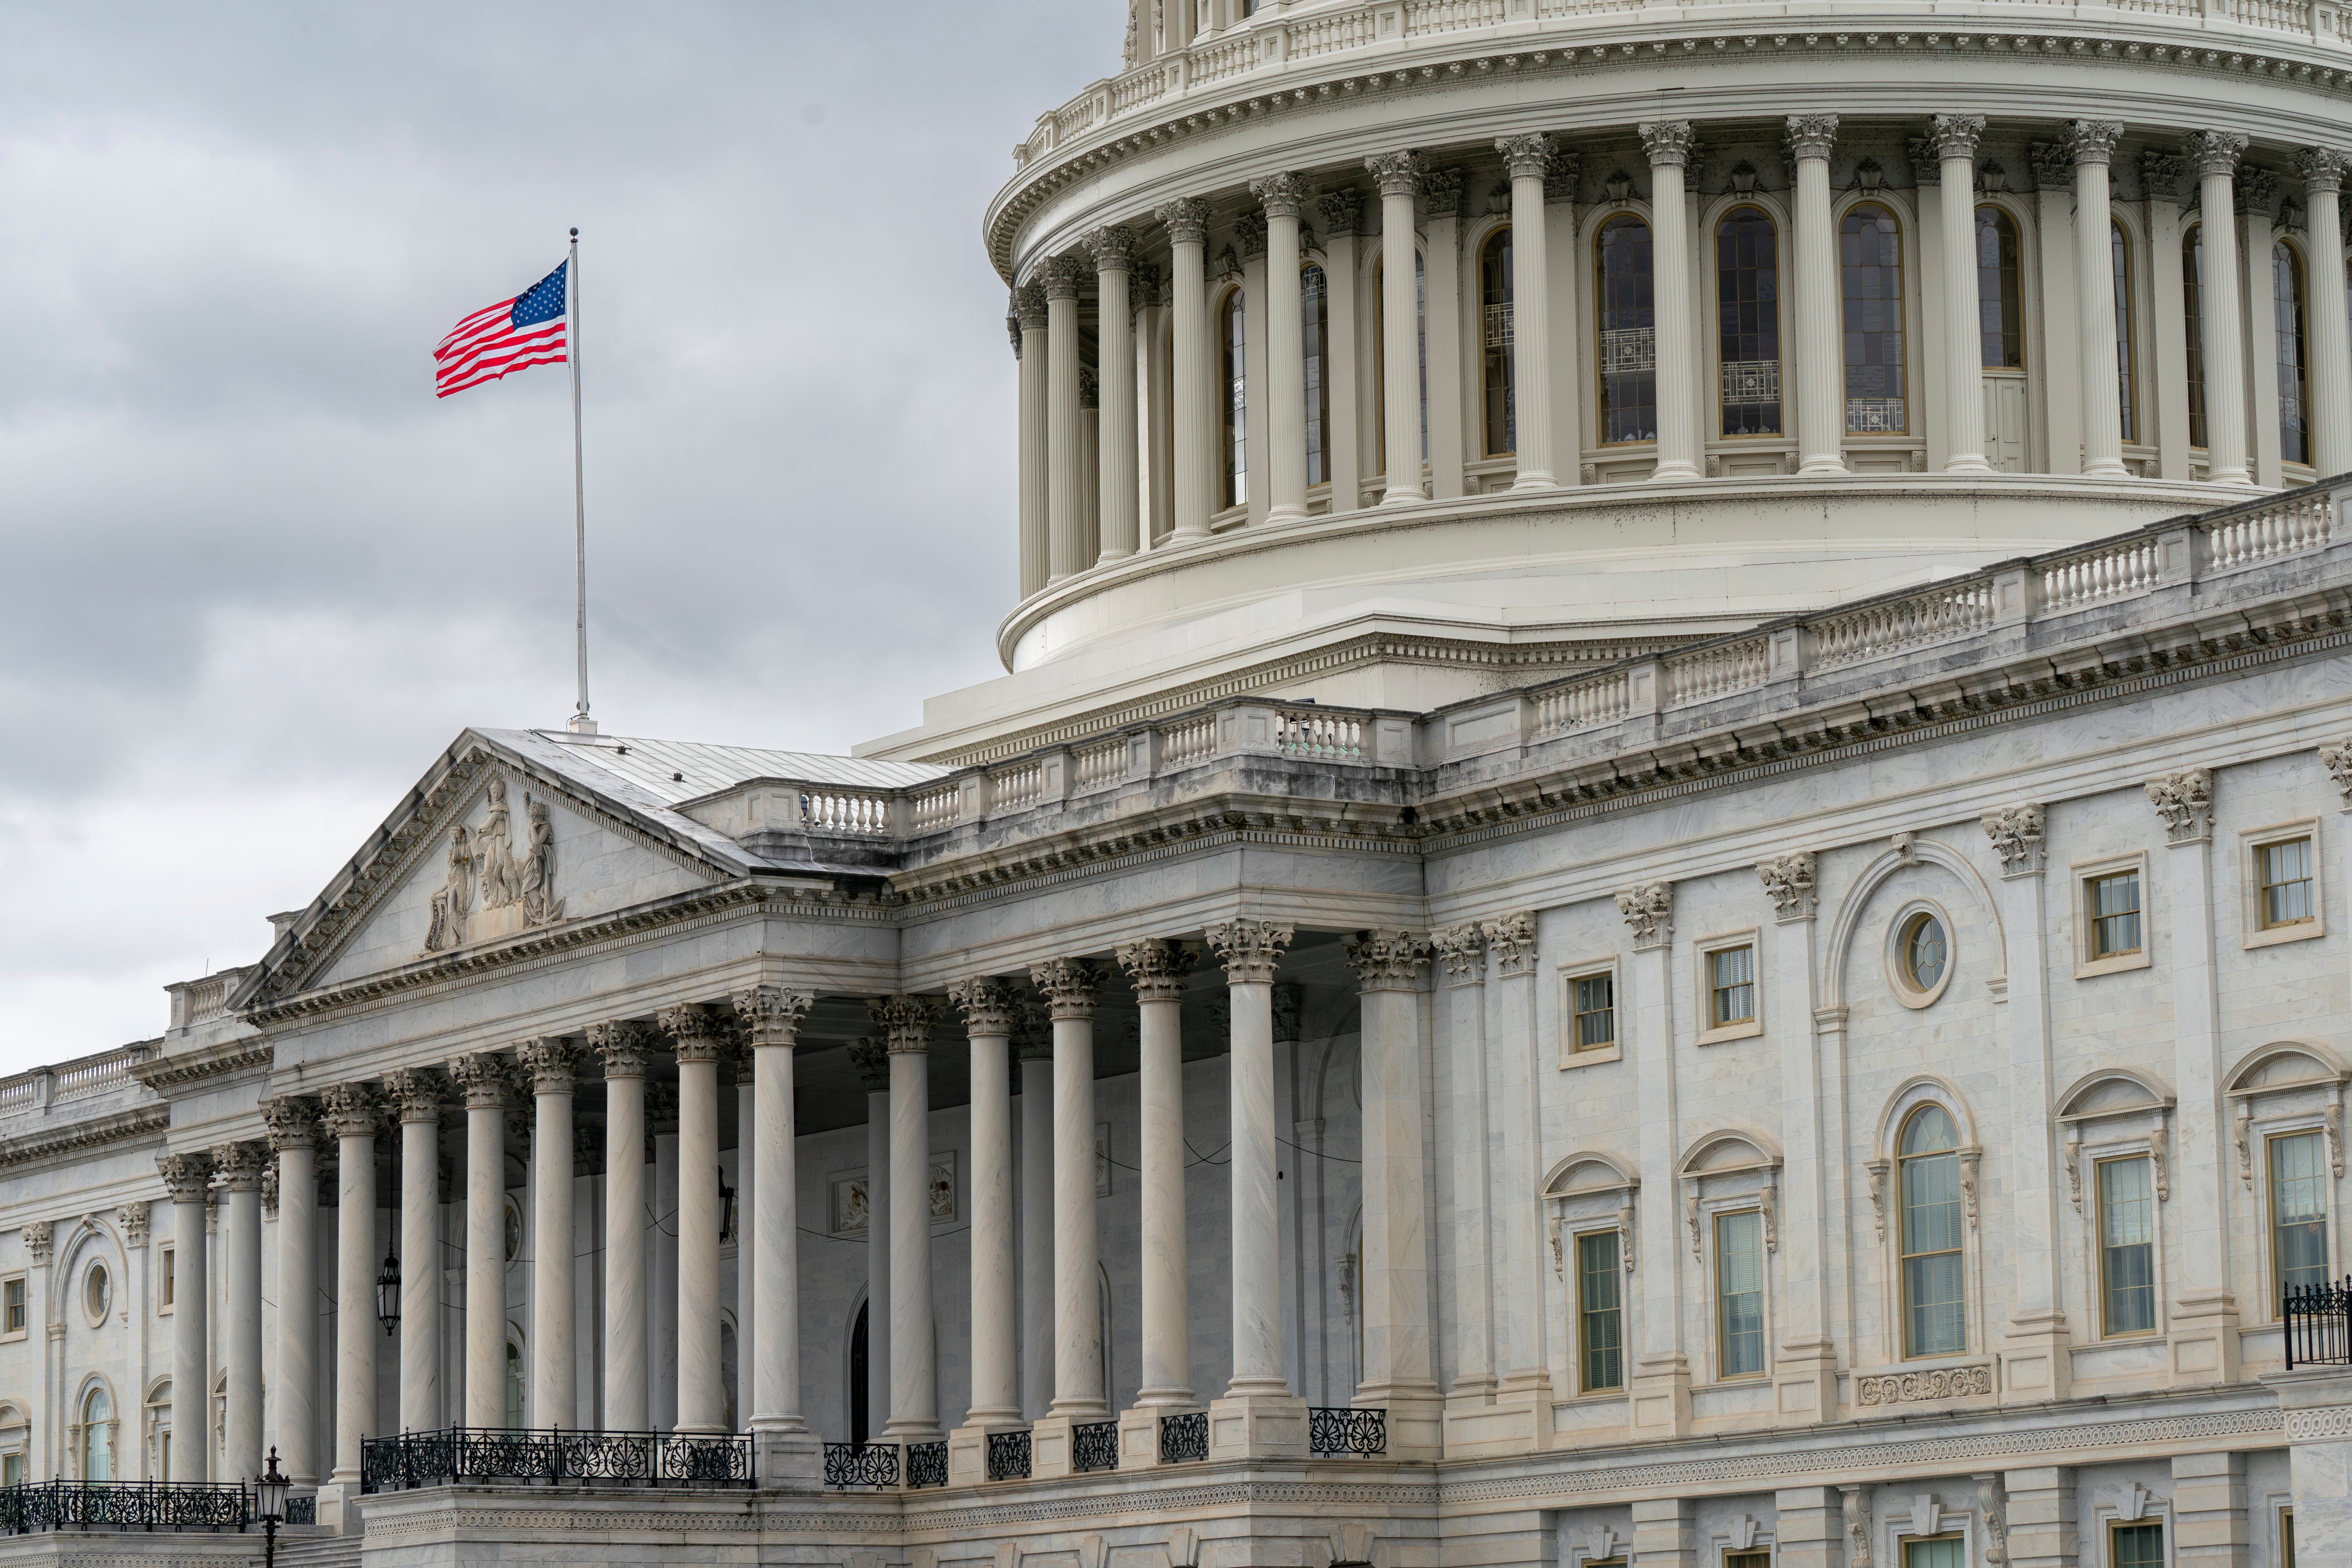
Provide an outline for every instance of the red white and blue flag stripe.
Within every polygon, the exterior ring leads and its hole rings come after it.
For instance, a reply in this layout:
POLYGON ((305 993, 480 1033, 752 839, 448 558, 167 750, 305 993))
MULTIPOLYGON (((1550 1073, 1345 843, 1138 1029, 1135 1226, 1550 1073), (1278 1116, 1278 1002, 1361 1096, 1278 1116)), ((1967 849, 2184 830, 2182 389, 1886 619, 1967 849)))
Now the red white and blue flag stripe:
POLYGON ((469 314, 456 325, 435 350, 436 395, 441 397, 531 366, 567 363, 567 261, 520 295, 469 314))

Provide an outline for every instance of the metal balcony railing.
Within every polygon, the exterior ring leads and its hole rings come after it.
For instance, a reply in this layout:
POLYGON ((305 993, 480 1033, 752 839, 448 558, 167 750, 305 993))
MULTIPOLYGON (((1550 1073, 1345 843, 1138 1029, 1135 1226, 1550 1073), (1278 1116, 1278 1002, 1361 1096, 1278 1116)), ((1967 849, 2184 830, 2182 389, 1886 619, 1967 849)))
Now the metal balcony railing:
POLYGON ((2299 1365, 2352 1365, 2352 1275, 2339 1284, 2324 1282, 2305 1287, 2288 1287, 2281 1293, 2285 1366, 2289 1371, 2299 1365))
POLYGON ((242 1530, 254 1521, 252 1492, 243 1485, 231 1483, 58 1482, 24 1483, 0 1488, 0 1531, 13 1535, 42 1531, 133 1531, 242 1530))
POLYGON ((906 1485, 909 1489, 947 1486, 949 1478, 948 1444, 943 1440, 908 1445, 906 1452, 906 1485))
POLYGON ((1160 1458, 1162 1464, 1201 1461, 1208 1458, 1208 1431, 1206 1412, 1189 1412, 1162 1417, 1160 1426, 1160 1458))
POLYGON ((986 1436, 986 1476, 990 1481, 1027 1479, 1032 1475, 1033 1437, 1028 1430, 990 1432, 986 1436))
POLYGON ((824 1445, 824 1485, 834 1488, 867 1487, 890 1487, 898 1485, 899 1470, 899 1445, 886 1443, 827 1443, 824 1445))
POLYGON ((1385 1452, 1385 1409, 1379 1408, 1333 1407, 1309 1407, 1309 1454, 1315 1458, 1373 1456, 1385 1452))
POLYGON ((1071 1429, 1072 1456, 1071 1466, 1074 1472, 1082 1473, 1117 1469, 1118 1458, 1118 1426, 1116 1420, 1074 1426, 1071 1429))
POLYGON ((576 1483, 666 1488, 752 1485, 754 1478, 750 1437, 738 1435, 693 1435, 599 1430, 461 1427, 365 1439, 362 1445, 362 1488, 367 1493, 464 1481, 502 1481, 534 1484, 576 1483))

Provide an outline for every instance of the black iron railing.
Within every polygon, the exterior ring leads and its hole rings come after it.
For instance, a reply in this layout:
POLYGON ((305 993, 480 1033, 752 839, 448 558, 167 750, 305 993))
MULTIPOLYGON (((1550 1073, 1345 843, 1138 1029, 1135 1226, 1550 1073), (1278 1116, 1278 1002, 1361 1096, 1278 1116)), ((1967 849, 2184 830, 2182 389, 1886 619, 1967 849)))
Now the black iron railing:
POLYGON ((252 1492, 240 1483, 56 1482, 24 1483, 0 1488, 0 1531, 18 1534, 39 1531, 242 1530, 254 1521, 252 1492))
POLYGON ((913 1489, 947 1486, 949 1478, 948 1444, 943 1440, 908 1445, 905 1458, 907 1488, 913 1489))
POLYGON ((1072 1471, 1079 1473, 1116 1469, 1118 1457, 1118 1425, 1116 1421, 1074 1425, 1071 1429, 1072 1457, 1072 1471))
POLYGON ((1385 1452, 1385 1409, 1376 1408, 1336 1407, 1309 1407, 1309 1451, 1311 1457, 1370 1456, 1385 1452))
POLYGON ((1176 1463, 1205 1460, 1208 1456, 1208 1426, 1206 1412, 1191 1412, 1163 1416, 1160 1426, 1160 1458, 1161 1463, 1176 1463))
POLYGON ((284 1524, 313 1526, 317 1523, 317 1496, 312 1494, 305 1496, 289 1496, 287 1500, 284 1524))
POLYGON ((986 1477, 991 1481, 1026 1479, 1032 1475, 1032 1436, 1028 1430, 989 1432, 986 1436, 986 1477))
POLYGON ((827 1443, 824 1445, 824 1485, 834 1488, 897 1486, 899 1473, 899 1445, 888 1443, 827 1443))
POLYGON ((2352 1365, 2352 1276, 2338 1284, 2324 1282, 2305 1287, 2288 1287, 2281 1293, 2285 1365, 2289 1370, 2300 1365, 2352 1365))
POLYGON ((539 1484, 574 1483, 669 1488, 752 1485, 751 1439, 741 1435, 696 1435, 563 1429, 460 1428, 367 1438, 362 1445, 362 1489, 367 1493, 464 1481, 500 1481, 539 1484))

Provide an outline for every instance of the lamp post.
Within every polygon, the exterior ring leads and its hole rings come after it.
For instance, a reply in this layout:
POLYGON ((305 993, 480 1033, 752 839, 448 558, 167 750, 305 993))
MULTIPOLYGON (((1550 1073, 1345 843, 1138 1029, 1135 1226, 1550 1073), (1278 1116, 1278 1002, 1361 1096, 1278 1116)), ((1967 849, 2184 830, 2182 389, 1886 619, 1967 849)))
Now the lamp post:
POLYGON ((377 1315, 388 1337, 395 1334, 400 1320, 401 1277, 399 1260, 395 1253, 388 1253, 376 1284, 377 1315))
POLYGON ((290 1482, 279 1470, 277 1451, 274 1445, 269 1451, 264 1474, 257 1480, 256 1489, 257 1511, 265 1528, 265 1568, 274 1568, 276 1533, 285 1516, 290 1482))

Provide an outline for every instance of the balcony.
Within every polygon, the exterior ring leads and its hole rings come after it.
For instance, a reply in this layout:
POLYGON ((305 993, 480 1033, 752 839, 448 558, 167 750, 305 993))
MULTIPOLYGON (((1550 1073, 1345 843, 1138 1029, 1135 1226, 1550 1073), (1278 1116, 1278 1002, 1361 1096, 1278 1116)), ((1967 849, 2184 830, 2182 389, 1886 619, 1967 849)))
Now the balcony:
MULTIPOLYGON (((253 1493, 241 1484, 52 1481, 46 1483, 24 1483, 0 1488, 0 1533, 19 1534, 54 1531, 239 1531, 256 1523, 253 1493)), ((295 1522, 293 1504, 300 1501, 315 1509, 315 1498, 289 1499, 289 1523, 295 1522)))
POLYGON ((2304 1366, 2352 1366, 2352 1275, 2340 1282, 2286 1288, 2282 1294, 2282 1315, 2285 1368, 2290 1371, 2304 1366))
POLYGON ((751 1442, 747 1436, 583 1430, 462 1427, 370 1438, 362 1441, 362 1489, 366 1494, 463 1482, 688 1489, 754 1485, 751 1442))

